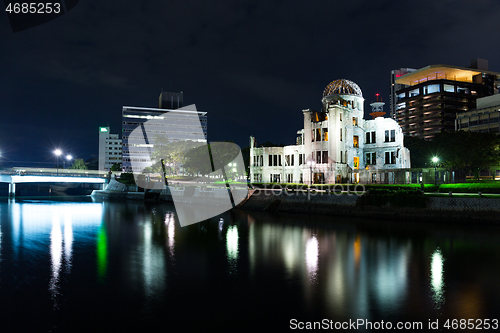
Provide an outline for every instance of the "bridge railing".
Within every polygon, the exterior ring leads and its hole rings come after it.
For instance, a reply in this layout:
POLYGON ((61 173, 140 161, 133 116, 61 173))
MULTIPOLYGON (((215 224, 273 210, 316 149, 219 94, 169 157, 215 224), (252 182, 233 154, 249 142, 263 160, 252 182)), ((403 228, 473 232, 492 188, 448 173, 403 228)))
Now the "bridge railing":
MULTIPOLYGON (((0 170, 0 174, 5 175, 26 175, 49 176, 53 176, 94 177, 104 178, 108 177, 109 172, 101 170, 89 170, 67 169, 45 168, 38 168, 16 167, 12 167, 14 168, 0 170)), ((122 173, 120 172, 111 172, 117 176, 118 176, 122 173)))

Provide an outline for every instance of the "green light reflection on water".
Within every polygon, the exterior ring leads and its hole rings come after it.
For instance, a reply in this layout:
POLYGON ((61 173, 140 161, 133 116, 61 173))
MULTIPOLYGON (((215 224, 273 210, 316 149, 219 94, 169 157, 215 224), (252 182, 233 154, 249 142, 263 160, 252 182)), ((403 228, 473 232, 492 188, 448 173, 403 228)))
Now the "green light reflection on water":
POLYGON ((99 228, 97 234, 97 271, 98 277, 100 282, 104 282, 104 277, 105 279, 107 268, 107 251, 108 253, 107 244, 107 236, 105 223, 103 222, 99 228))

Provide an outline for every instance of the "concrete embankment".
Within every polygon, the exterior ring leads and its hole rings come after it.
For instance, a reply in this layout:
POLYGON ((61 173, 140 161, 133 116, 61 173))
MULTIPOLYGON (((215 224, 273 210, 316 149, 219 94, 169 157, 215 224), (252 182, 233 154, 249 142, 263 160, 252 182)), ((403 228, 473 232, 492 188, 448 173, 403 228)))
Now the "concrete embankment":
POLYGON ((235 202, 240 202, 246 200, 247 192, 246 188, 232 188, 230 192, 225 186, 217 187, 191 186, 170 186, 166 187, 159 183, 153 184, 152 188, 143 190, 143 192, 137 192, 137 186, 126 186, 112 178, 105 190, 96 190, 92 192, 91 196, 97 198, 111 200, 128 200, 166 201, 180 203, 207 206, 224 206, 231 205, 230 194, 235 202))
POLYGON ((294 193, 268 190, 256 190, 251 196, 241 207, 241 209, 295 213, 318 214, 367 218, 417 221, 430 222, 500 224, 500 199, 482 198, 429 197, 425 208, 382 206, 360 206, 355 204, 359 196, 354 194, 327 194, 323 192, 311 193, 295 191, 294 193))

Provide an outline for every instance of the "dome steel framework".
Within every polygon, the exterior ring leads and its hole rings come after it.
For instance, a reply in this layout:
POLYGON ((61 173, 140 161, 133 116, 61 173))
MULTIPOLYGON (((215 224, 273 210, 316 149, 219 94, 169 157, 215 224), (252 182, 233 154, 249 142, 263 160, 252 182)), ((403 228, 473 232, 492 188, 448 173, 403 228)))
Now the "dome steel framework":
POLYGON ((325 89, 323 93, 323 98, 332 95, 353 95, 357 96, 362 97, 362 92, 359 86, 355 83, 349 80, 343 79, 337 79, 339 80, 332 81, 325 89))

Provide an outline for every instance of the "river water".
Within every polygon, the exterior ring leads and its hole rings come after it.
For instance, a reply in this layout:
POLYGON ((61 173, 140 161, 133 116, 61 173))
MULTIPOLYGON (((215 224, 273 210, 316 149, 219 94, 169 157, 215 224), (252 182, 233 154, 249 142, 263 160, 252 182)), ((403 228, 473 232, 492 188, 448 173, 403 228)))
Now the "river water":
POLYGON ((442 331, 446 323, 459 325, 461 319, 474 319, 473 325, 493 325, 500 317, 500 231, 496 228, 428 225, 423 223, 389 222, 376 220, 233 210, 211 220, 185 227, 178 226, 173 205, 130 202, 93 202, 88 196, 69 199, 19 199, 0 202, 0 328, 2 332, 25 331, 36 332, 117 331, 166 332, 261 329, 286 330, 315 324, 353 330, 353 322, 360 319, 357 331, 370 331, 381 325, 421 325, 423 331, 436 322, 442 331))

